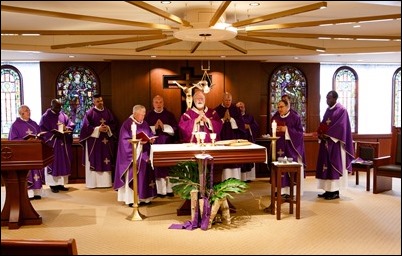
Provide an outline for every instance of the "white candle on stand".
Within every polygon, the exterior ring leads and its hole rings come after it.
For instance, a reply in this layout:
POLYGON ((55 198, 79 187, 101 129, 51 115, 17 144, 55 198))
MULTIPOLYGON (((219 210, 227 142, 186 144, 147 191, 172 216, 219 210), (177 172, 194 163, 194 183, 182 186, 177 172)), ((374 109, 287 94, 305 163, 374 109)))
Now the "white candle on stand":
POLYGON ((275 120, 272 122, 272 133, 273 137, 276 137, 277 124, 275 120))
POLYGON ((133 121, 132 125, 131 126, 132 135, 132 139, 136 139, 136 134, 137 126, 135 122, 133 121))

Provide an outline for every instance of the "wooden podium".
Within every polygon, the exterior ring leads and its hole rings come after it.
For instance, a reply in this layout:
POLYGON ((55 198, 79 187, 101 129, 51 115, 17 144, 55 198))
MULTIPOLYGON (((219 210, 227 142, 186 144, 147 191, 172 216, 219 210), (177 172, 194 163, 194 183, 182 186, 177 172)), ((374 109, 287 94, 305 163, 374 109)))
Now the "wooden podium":
POLYGON ((27 174, 30 169, 40 169, 50 164, 54 159, 53 149, 39 140, 26 140, 22 141, 18 140, 5 140, 1 139, 1 175, 6 187, 6 197, 4 207, 1 213, 1 226, 7 226, 8 224, 9 229, 17 229, 22 225, 38 225, 42 223, 42 218, 34 209, 28 197, 27 188, 27 174))

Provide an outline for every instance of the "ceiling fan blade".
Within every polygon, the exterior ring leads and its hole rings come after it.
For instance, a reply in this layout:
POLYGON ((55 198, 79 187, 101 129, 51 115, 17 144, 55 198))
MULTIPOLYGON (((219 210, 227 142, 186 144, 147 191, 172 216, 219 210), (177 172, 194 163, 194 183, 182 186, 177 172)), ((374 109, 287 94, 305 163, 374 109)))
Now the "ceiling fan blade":
POLYGON ((162 30, 1 30, 1 34, 18 35, 158 35, 162 34, 162 30))
POLYGON ((183 41, 180 39, 174 38, 172 39, 171 39, 164 41, 153 44, 147 46, 136 48, 136 52, 139 52, 155 48, 162 46, 164 46, 179 42, 183 41))
POLYGON ((164 35, 150 35, 152 36, 137 37, 133 37, 118 39, 105 40, 97 41, 93 41, 76 43, 57 45, 52 45, 51 48, 52 49, 75 48, 77 47, 94 46, 99 45, 114 44, 132 42, 145 41, 149 40, 164 39, 168 36, 164 35))
POLYGON ((177 23, 181 24, 186 27, 191 27, 191 23, 181 18, 170 13, 164 11, 153 6, 142 1, 126 1, 126 2, 143 9, 159 16, 177 23))
POLYGON ((318 2, 320 3, 316 3, 296 8, 271 14, 253 18, 245 20, 232 23, 233 28, 234 27, 239 27, 270 20, 284 17, 293 15, 307 12, 312 11, 319 9, 326 8, 327 6, 327 2, 318 2))
POLYGON ((214 26, 225 11, 229 5, 230 5, 231 1, 223 1, 211 19, 209 25, 209 27, 214 26))
POLYGON ((247 54, 247 50, 240 47, 226 40, 222 40, 224 41, 218 41, 225 45, 230 47, 244 54, 247 54))
POLYGON ((328 20, 314 21, 306 22, 288 23, 264 25, 246 27, 245 29, 247 32, 250 31, 267 30, 282 29, 288 28, 307 27, 315 26, 332 25, 339 24, 354 23, 374 21, 381 21, 393 19, 400 19, 402 14, 392 14, 390 15, 370 16, 364 17, 350 18, 340 19, 328 20))
POLYGON ((289 47, 304 49, 310 50, 317 51, 325 52, 327 50, 324 48, 306 45, 291 43, 278 41, 266 39, 264 39, 252 37, 238 35, 237 37, 236 35, 236 39, 241 40, 259 43, 268 44, 278 45, 282 46, 289 47))
POLYGON ((191 53, 194 53, 195 52, 202 42, 195 42, 191 50, 191 53))
POLYGON ((35 15, 52 17, 68 19, 79 20, 83 20, 87 21, 104 23, 130 26, 150 28, 157 29, 172 29, 172 27, 167 25, 162 24, 148 23, 132 21, 123 20, 106 18, 92 16, 72 14, 68 13, 57 12, 34 9, 25 8, 8 6, 4 5, 1 5, 1 11, 20 13, 35 15))
POLYGON ((247 32, 247 36, 264 37, 275 37, 296 38, 304 38, 325 39, 354 39, 365 40, 363 39, 372 40, 400 40, 402 36, 384 36, 362 35, 356 35, 334 34, 320 34, 298 33, 282 33, 262 32, 247 32))

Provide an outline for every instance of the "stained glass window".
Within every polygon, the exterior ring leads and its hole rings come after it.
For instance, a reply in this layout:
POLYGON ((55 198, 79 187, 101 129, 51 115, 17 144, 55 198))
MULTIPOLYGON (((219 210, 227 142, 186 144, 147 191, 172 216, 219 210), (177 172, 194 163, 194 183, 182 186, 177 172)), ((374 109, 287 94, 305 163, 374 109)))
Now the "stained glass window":
POLYGON ((356 133, 358 129, 357 124, 358 120, 357 119, 357 89, 358 91, 357 85, 358 77, 356 72, 351 68, 346 66, 342 66, 335 71, 333 85, 334 90, 338 93, 338 102, 344 106, 347 109, 350 121, 352 133, 356 133))
POLYGON ((300 70, 294 67, 290 66, 281 66, 273 72, 270 82, 270 113, 272 117, 277 110, 276 106, 282 95, 286 94, 290 96, 291 103, 291 107, 299 114, 301 118, 304 131, 306 131, 307 115, 307 84, 305 76, 300 70))
POLYGON ((23 93, 22 76, 18 69, 13 66, 9 65, 2 65, 1 68, 1 138, 7 138, 10 129, 12 124, 18 116, 18 109, 23 103, 23 93))
POLYGON ((99 79, 95 72, 90 68, 82 66, 71 66, 60 73, 57 79, 57 98, 61 101, 63 110, 76 125, 72 135, 77 138, 81 129, 81 124, 86 111, 93 106, 93 102, 92 95, 95 94, 100 93, 99 86, 99 79))
POLYGON ((393 126, 400 127, 401 127, 401 68, 398 68, 395 73, 393 79, 393 107, 394 105, 393 114, 393 126))

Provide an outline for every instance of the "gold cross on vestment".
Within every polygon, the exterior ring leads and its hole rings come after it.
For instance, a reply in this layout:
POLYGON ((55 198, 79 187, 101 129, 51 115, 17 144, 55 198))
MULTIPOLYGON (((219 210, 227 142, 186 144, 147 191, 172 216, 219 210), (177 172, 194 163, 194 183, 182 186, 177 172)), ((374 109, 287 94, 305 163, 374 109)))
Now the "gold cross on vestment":
POLYGON ((38 181, 40 178, 36 173, 33 178, 35 181, 38 181))
POLYGON ((30 135, 34 132, 29 129, 31 128, 28 128, 28 130, 26 132, 27 135, 30 135))
POLYGON ((106 121, 103 117, 100 121, 101 124, 105 124, 106 122, 106 121))
POLYGON ((280 157, 281 156, 286 152, 282 151, 282 149, 279 149, 279 151, 277 151, 277 153, 280 157))
POLYGON ((105 138, 101 141, 105 144, 109 143, 108 142, 108 139, 106 138, 105 138))
POLYGON ((105 164, 108 165, 110 161, 107 157, 106 157, 104 161, 105 164))
POLYGON ((326 121, 326 124, 328 125, 332 122, 329 117, 326 121))
POLYGON ((153 180, 152 180, 150 184, 148 185, 153 188, 154 188, 156 184, 153 180))
POLYGON ((327 164, 324 164, 323 169, 323 171, 325 171, 329 168, 325 165, 327 164))

